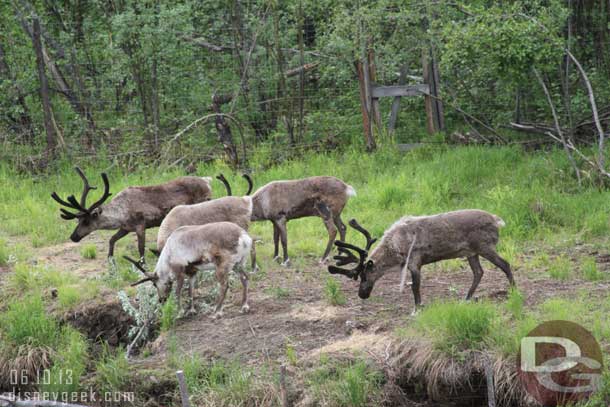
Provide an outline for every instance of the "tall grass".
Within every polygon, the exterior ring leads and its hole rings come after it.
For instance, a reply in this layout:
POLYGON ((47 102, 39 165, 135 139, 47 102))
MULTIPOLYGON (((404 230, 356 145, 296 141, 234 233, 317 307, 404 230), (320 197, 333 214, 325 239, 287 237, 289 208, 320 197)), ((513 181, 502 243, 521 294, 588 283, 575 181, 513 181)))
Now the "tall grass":
POLYGON ((39 295, 34 294, 22 299, 12 302, 4 313, 0 315, 0 329, 2 333, 3 340, 14 346, 25 344, 35 347, 55 347, 59 338, 59 326, 55 319, 49 316, 39 295))
POLYGON ((481 349, 491 332, 498 314, 493 305, 485 302, 477 303, 452 301, 448 302, 437 302, 425 308, 417 317, 415 325, 430 335, 438 349, 451 354, 456 354, 467 349, 481 349))
POLYGON ((328 303, 333 306, 338 306, 346 304, 346 299, 341 287, 335 278, 331 277, 327 277, 326 282, 324 288, 324 295, 328 303))

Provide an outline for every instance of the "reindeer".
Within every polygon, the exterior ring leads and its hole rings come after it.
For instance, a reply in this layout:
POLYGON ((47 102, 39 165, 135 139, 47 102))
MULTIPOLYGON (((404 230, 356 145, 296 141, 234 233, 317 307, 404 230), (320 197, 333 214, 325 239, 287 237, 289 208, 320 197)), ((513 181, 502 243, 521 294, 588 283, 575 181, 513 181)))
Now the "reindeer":
POLYGON ((326 261, 330 252, 338 230, 342 241, 345 240, 346 227, 341 219, 341 213, 349 198, 356 195, 354 188, 337 178, 329 176, 317 176, 298 180, 270 182, 256 191, 252 197, 253 206, 252 215, 252 221, 268 220, 272 222, 274 231, 274 260, 279 260, 279 246, 278 242, 281 238, 283 253, 283 266, 288 266, 290 262, 288 257, 286 224, 290 220, 304 217, 315 216, 321 217, 327 229, 329 236, 328 243, 320 262, 326 261))
POLYGON ((181 293, 185 277, 189 277, 189 294, 191 301, 187 314, 194 313, 194 294, 193 290, 197 267, 202 266, 215 266, 215 275, 220 287, 213 316, 214 319, 222 317, 222 308, 228 287, 228 274, 232 269, 239 274, 243 289, 241 312, 245 313, 249 312, 248 297, 248 275, 245 270, 246 261, 252 246, 252 239, 244 229, 233 223, 227 222, 219 222, 202 225, 190 226, 183 226, 175 230, 168 239, 156 265, 154 273, 149 273, 134 259, 124 257, 144 273, 144 278, 131 285, 135 286, 151 280, 157 290, 160 303, 167 301, 173 282, 176 282, 176 298, 180 309, 181 293))
MULTIPOLYGON (((162 252, 167 240, 174 230, 182 226, 193 225, 200 225, 217 222, 231 222, 236 224, 247 231, 250 225, 252 210, 252 198, 248 195, 251 193, 253 184, 249 175, 245 174, 242 176, 248 181, 248 190, 245 196, 241 197, 227 196, 196 204, 190 205, 179 205, 175 207, 170 211, 162 222, 157 235, 157 248, 153 253, 158 256, 162 252)), ((224 183, 229 196, 231 194, 231 188, 228 182, 224 176, 221 174, 216 177, 224 183)), ((257 271, 255 247, 253 244, 251 256, 252 262, 252 270, 257 271)))
POLYGON ((181 204, 191 204, 211 199, 212 190, 209 177, 201 177, 185 176, 159 185, 151 186, 129 187, 120 192, 108 203, 104 202, 111 196, 108 178, 105 172, 101 174, 104 185, 104 192, 100 199, 88 207, 86 202, 89 192, 97 187, 90 186, 87 178, 81 169, 76 167, 76 171, 84 183, 84 187, 79 203, 73 195, 68 196, 67 201, 60 198, 55 191, 50 196, 61 205, 77 213, 60 208, 62 218, 66 220, 78 219, 78 224, 70 237, 72 241, 77 242, 96 230, 119 230, 110 238, 109 245, 108 258, 113 261, 115 243, 130 232, 135 232, 137 236, 140 261, 144 262, 145 244, 145 229, 158 226, 169 211, 175 206, 181 204))
POLYGON ((369 250, 376 240, 354 219, 349 222, 352 227, 364 235, 367 242, 364 249, 341 241, 335 242, 341 254, 335 257, 337 263, 328 267, 330 274, 341 274, 356 280, 360 277, 359 297, 365 299, 369 298, 376 281, 387 272, 402 270, 401 291, 407 268, 411 273, 415 308, 414 313, 421 306, 420 287, 420 269, 424 265, 448 259, 467 258, 474 275, 472 284, 466 296, 466 301, 472 297, 484 273, 479 261, 479 255, 488 260, 504 272, 511 286, 515 285, 509 263, 499 256, 496 249, 499 237, 499 228, 505 225, 504 221, 496 215, 480 210, 461 210, 429 216, 407 216, 394 223, 384 234, 380 244, 369 254, 369 250), (358 263, 352 270, 340 267, 352 263, 358 263))

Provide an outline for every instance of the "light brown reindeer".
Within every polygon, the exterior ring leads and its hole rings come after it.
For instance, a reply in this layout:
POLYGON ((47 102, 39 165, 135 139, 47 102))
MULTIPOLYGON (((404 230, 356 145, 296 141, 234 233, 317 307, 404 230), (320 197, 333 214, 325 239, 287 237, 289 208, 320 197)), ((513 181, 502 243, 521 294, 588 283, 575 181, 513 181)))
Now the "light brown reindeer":
POLYGON ((86 202, 89 192, 97 188, 90 186, 87 178, 80 168, 76 167, 76 171, 84 183, 84 188, 79 202, 72 194, 64 202, 55 191, 51 194, 52 198, 61 205, 75 212, 70 212, 64 208, 60 208, 62 218, 66 220, 78 219, 78 223, 70 238, 73 242, 77 242, 96 230, 119 230, 110 238, 108 256, 112 260, 116 242, 131 232, 135 232, 137 236, 140 261, 144 260, 145 246, 145 229, 158 226, 166 215, 174 206, 181 204, 191 204, 209 200, 212 194, 210 182, 212 178, 187 176, 178 178, 160 185, 128 187, 120 192, 109 203, 104 202, 111 196, 108 178, 105 172, 101 174, 104 185, 103 197, 88 207, 86 202))
MULTIPOLYGON (((195 225, 200 225, 217 222, 231 222, 236 224, 247 231, 251 223, 252 207, 252 199, 249 195, 252 189, 252 179, 246 174, 242 175, 247 181, 249 186, 246 196, 241 197, 227 196, 196 204, 190 205, 180 205, 175 207, 170 211, 162 222, 157 235, 157 249, 152 252, 158 256, 162 251, 170 235, 178 228, 182 226, 195 225)), ((253 243, 251 256, 252 270, 257 271, 255 247, 253 243)), ((231 186, 221 173, 217 178, 223 182, 227 190, 228 195, 231 195, 231 186)))
POLYGON ((511 286, 515 285, 509 263, 499 256, 496 249, 499 237, 499 228, 506 224, 500 217, 481 210, 461 210, 429 216, 407 216, 394 223, 384 234, 380 244, 369 254, 369 250, 375 241, 365 229, 352 219, 349 224, 366 236, 367 243, 364 249, 341 241, 336 242, 342 255, 336 256, 337 265, 327 267, 331 274, 342 274, 355 280, 360 279, 359 297, 365 299, 369 297, 376 281, 388 272, 403 270, 403 274, 407 269, 411 272, 415 309, 421 306, 420 285, 421 281, 420 270, 423 265, 454 258, 467 258, 474 275, 472 284, 466 296, 467 300, 471 298, 479 284, 484 273, 479 260, 479 256, 488 260, 504 272, 511 286), (340 267, 350 263, 358 263, 352 270, 340 267))
POLYGON ((222 309, 229 283, 228 279, 230 270, 239 274, 243 289, 241 312, 249 312, 248 297, 248 275, 244 268, 252 245, 252 240, 246 231, 234 223, 226 222, 218 222, 203 225, 191 226, 183 226, 175 230, 168 239, 156 265, 154 273, 148 273, 136 260, 125 257, 144 273, 145 277, 132 285, 136 285, 149 281, 153 283, 157 289, 159 301, 163 303, 167 300, 174 282, 176 283, 176 298, 180 310, 181 293, 185 277, 189 278, 189 294, 191 301, 187 314, 194 312, 194 281, 198 267, 207 266, 214 266, 216 279, 220 286, 213 318, 218 318, 222 316, 222 309))
POLYGON ((279 240, 281 240, 283 252, 283 258, 282 265, 286 266, 290 264, 288 253, 287 232, 286 225, 289 220, 305 217, 316 216, 322 218, 329 235, 329 239, 321 261, 322 262, 327 259, 338 231, 341 240, 345 240, 346 227, 341 219, 341 213, 350 197, 356 195, 355 189, 338 178, 329 176, 316 176, 304 179, 285 181, 273 181, 258 189, 252 196, 253 207, 252 214, 252 221, 268 220, 272 222, 274 233, 274 259, 279 260, 279 240))

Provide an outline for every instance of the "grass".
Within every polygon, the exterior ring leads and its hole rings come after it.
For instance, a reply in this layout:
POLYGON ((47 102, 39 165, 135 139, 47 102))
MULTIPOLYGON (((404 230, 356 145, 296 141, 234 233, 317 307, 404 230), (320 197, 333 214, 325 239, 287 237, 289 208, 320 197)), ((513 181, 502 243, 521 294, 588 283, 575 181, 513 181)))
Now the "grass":
POLYGON ((519 290, 519 289, 515 287, 511 287, 509 290, 508 297, 506 301, 505 306, 507 309, 515 319, 521 319, 524 315, 524 302, 525 300, 523 294, 519 290))
POLYGON ((289 297, 290 295, 290 289, 279 286, 273 286, 271 287, 267 287, 264 292, 268 295, 272 296, 276 299, 284 299, 289 297))
POLYGON ((125 385, 128 381, 130 376, 129 364, 125 356, 125 352, 121 349, 113 350, 104 342, 101 355, 95 365, 95 370, 96 374, 95 379, 96 386, 99 391, 103 393, 110 393, 125 391, 125 385))
POLYGON ((437 302, 425 308, 417 317, 416 326, 429 334, 437 348, 450 354, 455 354, 467 349, 481 349, 492 330, 497 313, 493 305, 482 301, 478 303, 451 301, 449 302, 437 302))
POLYGON ((589 257, 584 260, 581 265, 581 270, 582 276, 585 280, 590 281, 599 281, 604 279, 604 275, 598 270, 597 265, 594 258, 589 257))
POLYGON ((0 266, 5 266, 8 264, 10 256, 9 248, 8 248, 6 239, 0 238, 0 266))
POLYGON ((324 288, 324 296, 326 300, 330 305, 335 306, 340 306, 346 304, 346 299, 340 285, 335 278, 331 277, 327 277, 324 288))
POLYGON ((558 256, 550 265, 549 270, 549 274, 550 278, 563 281, 566 281, 570 279, 572 275, 572 266, 569 260, 564 256, 558 256))
POLYGON ((167 332, 171 330, 175 325, 176 321, 179 311, 175 297, 173 293, 169 297, 166 302, 161 305, 160 326, 161 332, 167 332))
POLYGON ((95 259, 97 256, 97 249, 95 245, 91 244, 86 244, 81 247, 80 253, 82 258, 87 259, 95 259))
POLYGON ((372 397, 382 383, 382 376, 379 372, 372 369, 363 361, 355 361, 346 363, 328 359, 323 356, 317 368, 307 374, 307 387, 317 405, 329 405, 334 406, 357 407, 371 405, 372 397))

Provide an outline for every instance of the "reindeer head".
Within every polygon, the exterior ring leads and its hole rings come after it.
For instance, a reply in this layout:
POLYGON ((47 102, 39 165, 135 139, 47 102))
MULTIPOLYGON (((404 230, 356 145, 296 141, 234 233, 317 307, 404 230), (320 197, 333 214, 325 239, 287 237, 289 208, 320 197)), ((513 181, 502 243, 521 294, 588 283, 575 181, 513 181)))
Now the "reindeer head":
POLYGON ((131 286, 136 286, 146 282, 151 281, 157 290, 158 298, 160 303, 164 303, 169 297, 171 292, 172 282, 170 278, 169 279, 170 273, 169 272, 165 273, 162 272, 158 273, 157 270, 153 273, 151 273, 145 270, 141 263, 127 256, 122 256, 131 263, 139 270, 143 273, 144 277, 136 282, 131 284, 131 286))
POLYGON ((336 240, 335 244, 341 254, 333 257, 337 260, 336 265, 332 265, 328 267, 328 271, 332 274, 341 274, 356 280, 360 279, 359 292, 359 297, 366 300, 370 295, 376 281, 383 274, 376 269, 374 261, 368 258, 368 252, 371 247, 378 239, 372 237, 368 231, 358 224, 358 222, 353 218, 349 223, 351 227, 355 229, 364 235, 367 242, 364 249, 348 243, 336 240), (352 263, 358 263, 355 267, 351 269, 342 268, 342 266, 352 263), (357 252, 357 256, 352 252, 357 252))
POLYGON ((64 208, 60 208, 62 218, 66 220, 78 219, 78 224, 70 237, 72 241, 77 242, 92 232, 102 227, 103 220, 101 220, 102 209, 101 205, 112 195, 109 191, 109 183, 107 175, 103 172, 101 175, 104 185, 104 192, 102 197, 88 208, 86 202, 88 193, 96 188, 89 185, 88 179, 79 167, 74 168, 83 181, 84 187, 81 197, 80 202, 76 200, 75 195, 70 195, 66 201, 62 200, 55 191, 50 196, 61 205, 69 209, 76 211, 76 213, 70 212, 64 208))

